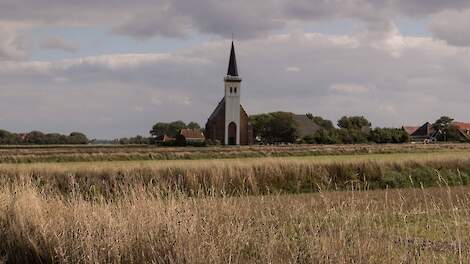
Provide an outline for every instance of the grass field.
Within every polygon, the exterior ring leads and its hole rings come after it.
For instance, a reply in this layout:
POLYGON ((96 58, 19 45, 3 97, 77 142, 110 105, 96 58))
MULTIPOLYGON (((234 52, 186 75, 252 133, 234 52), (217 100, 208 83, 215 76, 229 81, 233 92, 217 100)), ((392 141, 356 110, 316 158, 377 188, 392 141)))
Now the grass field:
POLYGON ((366 154, 411 153, 450 151, 461 151, 470 150, 470 144, 433 144, 429 145, 413 144, 407 144, 395 145, 392 144, 388 145, 296 145, 274 146, 252 146, 230 147, 211 147, 197 148, 193 147, 179 148, 149 146, 142 145, 120 146, 105 146, 96 145, 70 146, 0 146, 0 163, 25 163, 48 162, 69 162, 110 161, 147 160, 186 160, 209 159, 275 157, 293 157, 327 155, 366 154))
MULTIPOLYGON (((275 157, 252 157, 240 158, 239 152, 245 148, 227 150, 236 152, 237 158, 176 160, 146 160, 78 162, 55 162, 15 164, 9 163, 0 164, 0 262, 11 263, 468 263, 470 259, 470 186, 470 148, 465 145, 417 146, 404 145, 402 150, 395 146, 342 146, 318 150, 308 147, 315 155, 293 155, 282 153, 275 157)), ((274 151, 296 153, 295 146, 274 151)), ((74 153, 69 147, 51 147, 65 152, 74 153)), ((211 154, 217 153, 224 150, 217 147, 211 154)), ((36 149, 22 149, 26 152, 36 149)))

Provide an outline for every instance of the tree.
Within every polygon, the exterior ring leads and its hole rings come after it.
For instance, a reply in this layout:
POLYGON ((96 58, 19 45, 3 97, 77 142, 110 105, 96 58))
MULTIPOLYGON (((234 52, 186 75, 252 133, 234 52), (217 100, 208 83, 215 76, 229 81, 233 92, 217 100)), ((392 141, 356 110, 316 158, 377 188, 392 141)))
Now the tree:
POLYGON ((318 144, 339 144, 343 143, 340 137, 337 129, 330 130, 320 129, 313 136, 314 142, 318 144))
POLYGON ((313 116, 313 114, 309 113, 307 113, 306 116, 311 120, 322 128, 328 130, 333 130, 334 128, 333 123, 329 120, 323 119, 322 117, 318 116, 313 116))
POLYGON ((23 143, 22 140, 18 134, 12 133, 8 131, 4 130, 0 130, 0 144, 4 144, 8 145, 19 144, 23 143))
POLYGON ((438 130, 437 136, 437 140, 440 141, 457 141, 461 140, 458 130, 458 128, 453 125, 453 123, 454 119, 450 117, 446 116, 442 116, 437 120, 435 122, 432 126, 437 132, 438 130))
POLYGON ((72 132, 67 138, 67 143, 70 144, 88 144, 89 141, 87 137, 83 133, 77 132, 72 132))
POLYGON ((435 123, 431 126, 433 126, 433 128, 437 130, 442 129, 447 129, 451 126, 454 119, 447 116, 443 116, 436 120, 435 123))
POLYGON ((149 144, 150 142, 149 138, 146 138, 140 135, 136 135, 138 136, 127 138, 121 138, 117 140, 119 144, 123 145, 134 144, 149 144))
POLYGON ((362 129, 365 127, 370 127, 371 123, 363 116, 352 116, 350 117, 344 116, 339 120, 338 121, 338 125, 340 128, 349 129, 362 129))
POLYGON ((28 134, 26 138, 27 138, 27 143, 32 144, 44 144, 45 142, 45 137, 44 133, 43 133, 39 131, 33 131, 29 133, 28 134))
POLYGON ((68 140, 66 136, 56 133, 49 133, 44 135, 43 144, 66 144, 68 140))
POLYGON ((403 129, 393 128, 376 128, 371 131, 371 132, 369 136, 369 141, 381 144, 390 143, 402 143, 409 142, 410 140, 409 136, 403 129))
POLYGON ((295 122, 293 113, 285 112, 275 112, 271 113, 263 114, 252 116, 250 119, 254 129, 255 137, 259 137, 263 143, 270 143, 268 144, 277 143, 294 143, 297 139, 298 134, 296 122, 295 122))
POLYGON ((192 129, 201 129, 200 125, 198 123, 194 122, 189 122, 191 123, 188 123, 186 127, 192 129))
POLYGON ((182 121, 173 121, 175 122, 167 123, 159 122, 154 125, 150 131, 150 134, 155 137, 166 135, 173 137, 176 137, 181 129, 186 127, 186 124, 182 121))

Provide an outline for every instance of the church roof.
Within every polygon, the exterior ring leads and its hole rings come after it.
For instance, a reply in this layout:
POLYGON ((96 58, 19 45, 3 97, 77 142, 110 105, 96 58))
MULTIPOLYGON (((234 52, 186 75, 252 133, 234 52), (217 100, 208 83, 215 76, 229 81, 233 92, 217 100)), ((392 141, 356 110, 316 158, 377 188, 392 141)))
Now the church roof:
POLYGON ((236 58, 234 44, 232 40, 232 43, 230 57, 227 74, 229 76, 238 76, 238 72, 236 58))
MULTIPOLYGON (((214 110, 208 119, 208 121, 210 121, 214 119, 221 111, 225 111, 225 97, 223 97, 214 110)), ((240 103, 240 107, 243 112, 248 116, 245 110, 241 104, 240 103)))
POLYGON ((221 101, 218 104, 208 119, 208 120, 212 120, 222 109, 226 109, 224 108, 225 106, 225 97, 223 97, 221 101))

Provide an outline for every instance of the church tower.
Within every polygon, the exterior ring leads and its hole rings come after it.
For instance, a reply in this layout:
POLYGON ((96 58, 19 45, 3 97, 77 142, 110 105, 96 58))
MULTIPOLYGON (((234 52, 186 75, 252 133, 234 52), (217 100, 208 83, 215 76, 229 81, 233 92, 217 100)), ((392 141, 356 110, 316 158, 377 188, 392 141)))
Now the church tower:
POLYGON ((249 121, 249 117, 240 102, 241 84, 242 79, 239 77, 237 65, 234 45, 232 40, 230 56, 227 73, 224 79, 224 95, 208 119, 205 128, 204 134, 206 139, 216 144, 231 145, 248 145, 253 144, 253 127, 249 121))
POLYGON ((234 44, 232 40, 230 56, 227 74, 224 79, 225 97, 225 140, 224 145, 240 145, 240 103, 241 83, 242 79, 238 76, 238 72, 235 51, 234 44))

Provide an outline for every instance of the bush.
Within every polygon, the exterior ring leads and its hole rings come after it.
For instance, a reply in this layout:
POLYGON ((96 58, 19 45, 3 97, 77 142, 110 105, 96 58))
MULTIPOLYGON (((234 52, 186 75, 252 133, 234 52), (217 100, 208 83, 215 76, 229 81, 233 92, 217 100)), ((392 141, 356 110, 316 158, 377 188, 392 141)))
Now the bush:
POLYGON ((392 128, 376 128, 371 131, 371 132, 369 136, 369 141, 381 144, 390 143, 405 143, 410 141, 409 135, 403 130, 402 129, 392 128))

